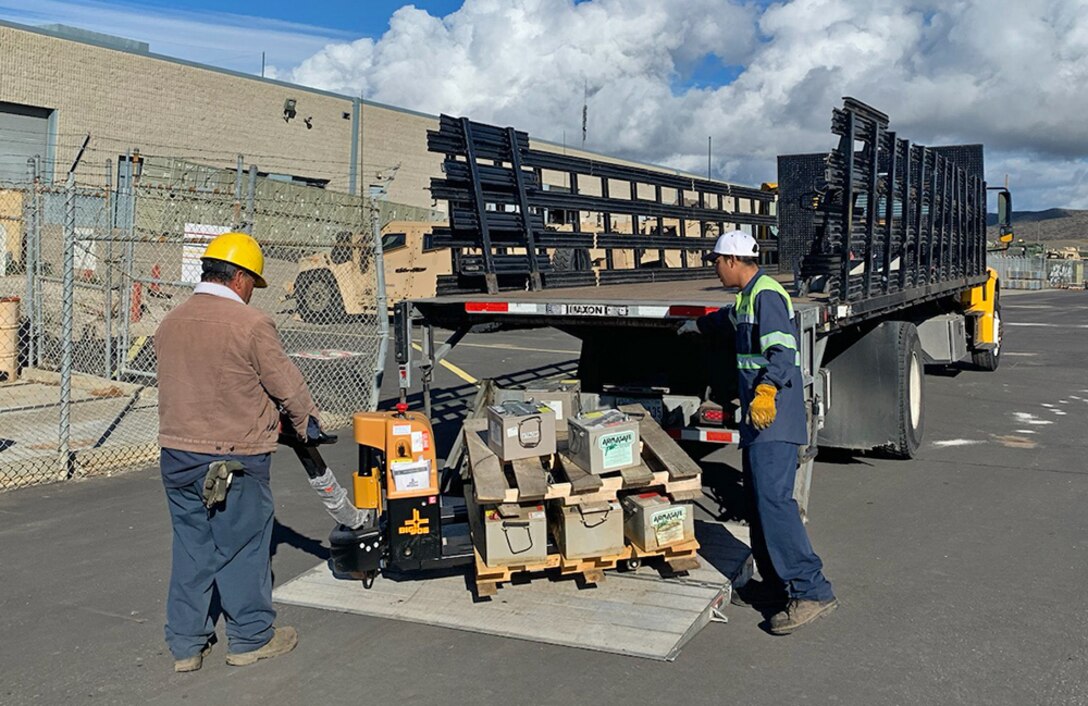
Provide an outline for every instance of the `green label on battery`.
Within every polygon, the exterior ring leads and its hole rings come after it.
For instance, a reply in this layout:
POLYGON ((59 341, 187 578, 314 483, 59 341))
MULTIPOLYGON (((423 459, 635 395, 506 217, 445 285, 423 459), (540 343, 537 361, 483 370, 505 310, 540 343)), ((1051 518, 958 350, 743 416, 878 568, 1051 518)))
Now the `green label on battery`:
POLYGON ((651 515, 650 523, 658 545, 662 546, 680 542, 684 540, 684 525, 686 517, 686 508, 682 506, 676 506, 656 512, 651 515))
POLYGON ((602 462, 605 469, 632 465, 634 456, 634 432, 627 431, 603 435, 598 438, 598 444, 603 456, 602 462))

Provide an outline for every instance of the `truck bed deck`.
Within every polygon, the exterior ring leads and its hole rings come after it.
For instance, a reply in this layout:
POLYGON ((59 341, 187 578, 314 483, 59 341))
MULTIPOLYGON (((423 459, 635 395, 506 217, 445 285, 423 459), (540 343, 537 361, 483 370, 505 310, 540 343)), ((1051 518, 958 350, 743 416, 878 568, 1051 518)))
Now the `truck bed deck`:
MULTIPOLYGON (((634 283, 601 286, 570 287, 529 291, 507 291, 494 294, 476 293, 448 295, 413 301, 418 304, 442 304, 450 302, 505 301, 594 302, 612 302, 634 304, 663 304, 717 307, 731 302, 735 290, 726 290, 716 278, 634 283)), ((792 275, 782 274, 771 275, 788 289, 792 284, 792 275)), ((825 299, 822 295, 793 298, 795 302, 816 302, 825 299)))
MULTIPOLYGON (((727 290, 715 279, 704 279, 637 283, 550 289, 535 291, 509 291, 493 294, 477 293, 445 295, 411 302, 431 323, 449 328, 485 318, 516 324, 551 325, 570 325, 607 319, 632 325, 675 325, 678 320, 697 316, 733 304, 735 290, 727 290)), ((795 309, 808 309, 822 307, 822 296, 793 297, 795 309)), ((776 279, 788 286, 793 282, 790 275, 775 275, 776 279)))
MULTIPOLYGON (((501 321, 512 325, 568 326, 598 322, 605 318, 612 323, 641 326, 675 326, 678 320, 695 317, 733 303, 734 290, 727 290, 714 278, 555 288, 535 291, 506 291, 493 294, 479 293, 450 294, 410 301, 431 325, 450 328, 486 321, 501 321)), ((827 331, 947 296, 951 296, 984 282, 986 275, 947 280, 857 302, 829 304, 826 294, 792 294, 793 307, 812 323, 820 322, 827 331)), ((769 273, 790 291, 793 281, 792 275, 769 273)))

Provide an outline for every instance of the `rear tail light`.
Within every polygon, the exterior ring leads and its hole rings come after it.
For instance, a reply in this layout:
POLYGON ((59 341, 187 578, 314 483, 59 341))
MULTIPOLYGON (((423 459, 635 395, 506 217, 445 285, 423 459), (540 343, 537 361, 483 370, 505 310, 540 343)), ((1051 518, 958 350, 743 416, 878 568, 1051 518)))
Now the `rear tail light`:
POLYGON ((725 422, 725 417, 724 410, 720 407, 709 407, 705 406, 699 409, 699 415, 700 423, 715 426, 723 426, 725 422))

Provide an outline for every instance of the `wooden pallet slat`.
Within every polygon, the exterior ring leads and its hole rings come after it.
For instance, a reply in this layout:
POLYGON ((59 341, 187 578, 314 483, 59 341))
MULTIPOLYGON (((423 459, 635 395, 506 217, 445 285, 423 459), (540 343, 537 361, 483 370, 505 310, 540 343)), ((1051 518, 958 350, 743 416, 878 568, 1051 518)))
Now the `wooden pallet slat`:
POLYGON ((639 434, 646 450, 662 464, 671 478, 679 480, 698 476, 702 473, 699 465, 685 453, 681 447, 655 422, 649 412, 641 404, 621 405, 620 410, 639 419, 639 434))
POLYGON ((473 484, 477 501, 483 503, 501 503, 506 501, 508 486, 501 461, 485 442, 480 431, 471 430, 466 427, 464 434, 466 448, 472 472, 473 484))
POLYGON ((561 452, 557 454, 559 466, 571 484, 571 488, 574 493, 585 493, 594 492, 602 488, 603 482, 600 477, 586 472, 564 453, 561 452))
POLYGON ((526 459, 520 459, 511 462, 518 491, 519 500, 526 501, 543 500, 548 491, 546 472, 538 456, 526 459))
POLYGON ((643 463, 638 466, 619 470, 620 475, 623 480, 623 484, 624 488, 636 488, 648 486, 654 482, 655 476, 653 472, 643 463))

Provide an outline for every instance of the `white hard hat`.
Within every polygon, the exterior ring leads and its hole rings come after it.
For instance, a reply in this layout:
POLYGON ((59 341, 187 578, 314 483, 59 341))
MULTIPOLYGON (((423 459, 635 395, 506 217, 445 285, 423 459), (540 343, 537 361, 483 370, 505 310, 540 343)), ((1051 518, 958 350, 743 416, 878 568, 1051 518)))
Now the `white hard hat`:
POLYGON ((752 235, 739 230, 734 230, 723 234, 719 236, 712 251, 703 256, 704 262, 713 262, 720 255, 727 255, 745 257, 757 257, 759 253, 758 244, 752 235))

